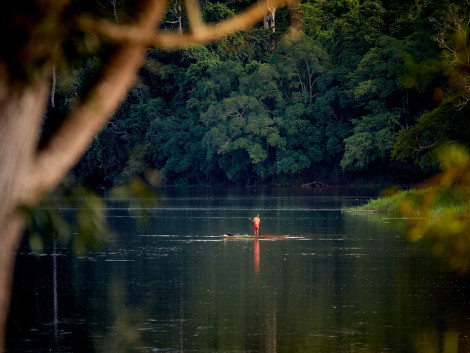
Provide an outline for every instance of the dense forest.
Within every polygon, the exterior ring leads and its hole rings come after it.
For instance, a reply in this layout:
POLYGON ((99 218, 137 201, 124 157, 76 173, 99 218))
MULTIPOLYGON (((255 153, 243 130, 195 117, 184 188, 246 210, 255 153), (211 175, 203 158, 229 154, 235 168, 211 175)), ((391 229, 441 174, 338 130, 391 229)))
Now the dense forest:
MULTIPOLYGON (((132 176, 148 176, 150 170, 166 184, 187 185, 201 184, 286 185, 315 182, 327 184, 370 183, 409 183, 418 181, 436 171, 432 148, 447 142, 470 143, 470 125, 466 94, 470 85, 466 80, 470 62, 467 36, 470 5, 466 1, 430 0, 414 0, 407 2, 387 0, 303 0, 296 15, 285 9, 273 9, 263 22, 249 30, 211 44, 173 52, 149 49, 138 80, 119 109, 71 173, 72 180, 91 187, 108 187, 126 182, 132 176), (301 26, 293 28, 291 22, 300 22, 301 26)), ((57 71, 43 135, 45 141, 70 104, 84 93, 102 69, 106 48, 86 58, 79 70, 57 71)), ((221 2, 202 1, 204 21, 215 22, 231 16, 249 4, 243 0, 228 0, 221 2)), ((162 28, 185 30, 187 25, 185 13, 178 0, 173 0, 162 28)), ((119 1, 100 2, 97 9, 119 23, 121 15, 119 1)))

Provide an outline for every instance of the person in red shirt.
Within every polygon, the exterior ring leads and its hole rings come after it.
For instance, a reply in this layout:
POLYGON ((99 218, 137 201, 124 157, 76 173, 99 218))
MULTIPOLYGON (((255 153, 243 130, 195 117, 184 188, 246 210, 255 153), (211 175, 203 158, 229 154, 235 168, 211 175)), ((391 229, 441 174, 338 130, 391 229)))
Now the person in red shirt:
POLYGON ((260 221, 259 214, 257 214, 257 216, 252 219, 250 218, 248 219, 253 222, 254 226, 254 235, 257 236, 259 235, 259 229, 260 221))

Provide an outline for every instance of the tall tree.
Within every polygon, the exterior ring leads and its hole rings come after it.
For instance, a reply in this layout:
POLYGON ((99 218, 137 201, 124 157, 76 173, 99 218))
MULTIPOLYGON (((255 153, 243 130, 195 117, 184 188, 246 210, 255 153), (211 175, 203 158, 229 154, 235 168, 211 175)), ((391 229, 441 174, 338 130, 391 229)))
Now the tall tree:
POLYGON ((399 81, 397 75, 398 66, 401 60, 404 50, 403 42, 384 35, 381 39, 380 47, 373 48, 363 57, 356 71, 351 74, 350 87, 350 93, 361 108, 359 116, 353 120, 354 127, 352 135, 345 139, 345 153, 340 165, 345 169, 366 169, 371 162, 378 160, 388 160, 395 138, 395 133, 401 128, 405 128, 408 112, 406 101, 401 96, 406 94, 399 81))
POLYGON ((469 26, 470 20, 470 3, 466 0, 449 3, 443 3, 444 9, 435 12, 431 20, 434 25, 434 40, 441 49, 440 58, 426 58, 418 61, 411 57, 407 58, 403 69, 402 78, 403 82, 411 88, 418 90, 427 85, 433 89, 432 95, 436 103, 420 116, 416 124, 399 131, 392 153, 392 157, 398 160, 412 159, 423 167, 427 167, 436 163, 433 152, 439 146, 446 143, 457 143, 468 146, 470 132, 468 128, 470 92, 470 78, 468 74, 470 66, 470 52, 469 48, 470 38, 469 26))

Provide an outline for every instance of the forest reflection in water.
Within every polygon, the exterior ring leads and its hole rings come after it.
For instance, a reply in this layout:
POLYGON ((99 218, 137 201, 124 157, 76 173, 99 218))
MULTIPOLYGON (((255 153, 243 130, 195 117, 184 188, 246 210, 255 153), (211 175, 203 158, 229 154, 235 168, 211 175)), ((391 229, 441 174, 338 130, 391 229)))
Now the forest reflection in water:
POLYGON ((465 352, 469 350, 470 307, 468 280, 448 272, 441 272, 416 245, 404 241, 400 234, 404 223, 374 215, 347 214, 342 209, 365 201, 371 194, 352 194, 347 191, 273 190, 242 191, 218 193, 197 190, 183 192, 171 190, 161 195, 158 208, 148 210, 148 229, 136 228, 138 213, 134 209, 115 205, 108 210, 109 223, 118 235, 117 240, 104 249, 75 257, 68 249, 58 247, 55 256, 51 247, 40 257, 30 254, 25 248, 18 256, 13 303, 8 335, 7 352, 153 352, 157 351, 178 352, 373 352, 389 350, 395 352, 465 352), (251 232, 248 217, 261 213, 261 231, 267 233, 291 233, 291 238, 281 240, 223 239, 217 235, 227 232, 251 232))

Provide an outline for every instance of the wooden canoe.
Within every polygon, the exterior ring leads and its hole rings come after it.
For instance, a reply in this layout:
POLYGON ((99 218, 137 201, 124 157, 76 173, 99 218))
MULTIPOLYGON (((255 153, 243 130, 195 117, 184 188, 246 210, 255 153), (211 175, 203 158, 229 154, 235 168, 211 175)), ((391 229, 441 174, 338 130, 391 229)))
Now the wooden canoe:
POLYGON ((229 239, 284 239, 290 236, 288 235, 272 235, 262 234, 257 236, 253 235, 249 235, 245 234, 246 235, 236 234, 232 234, 234 235, 228 234, 224 234, 220 235, 224 238, 229 239))

